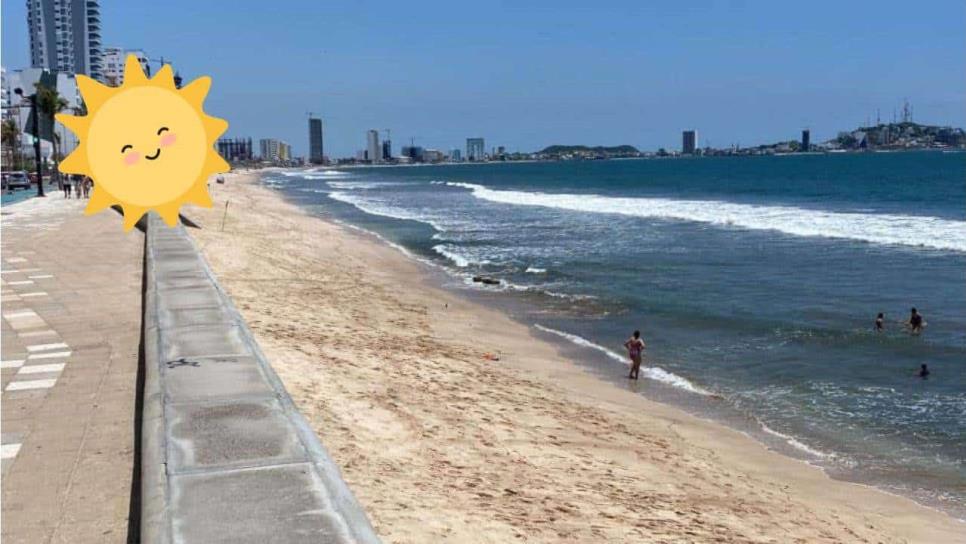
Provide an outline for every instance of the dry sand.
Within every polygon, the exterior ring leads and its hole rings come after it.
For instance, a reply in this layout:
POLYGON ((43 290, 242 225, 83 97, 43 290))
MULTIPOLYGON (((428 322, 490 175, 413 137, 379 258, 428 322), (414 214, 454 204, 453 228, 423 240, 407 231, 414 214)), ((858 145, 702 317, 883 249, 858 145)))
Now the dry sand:
POLYGON ((205 228, 191 231, 296 402, 331 453, 385 543, 460 542, 966 542, 966 524, 912 502, 862 486, 831 480, 821 470, 772 452, 746 436, 591 377, 524 326, 496 311, 470 302, 429 284, 424 266, 368 236, 309 215, 244 174, 227 176, 227 185, 211 185, 214 209, 186 209, 186 214, 205 228), (220 230, 226 199, 230 200, 224 231, 220 230), (486 352, 500 353, 499 362, 482 358, 486 352))

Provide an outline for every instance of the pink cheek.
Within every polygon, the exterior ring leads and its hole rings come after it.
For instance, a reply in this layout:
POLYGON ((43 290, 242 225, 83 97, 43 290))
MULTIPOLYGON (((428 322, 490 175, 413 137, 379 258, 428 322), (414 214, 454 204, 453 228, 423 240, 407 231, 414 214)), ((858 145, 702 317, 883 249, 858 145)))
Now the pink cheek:
POLYGON ((140 160, 141 156, 138 152, 132 152, 124 156, 124 164, 128 166, 132 166, 140 160))
POLYGON ((160 147, 166 147, 172 145, 176 142, 176 135, 172 133, 167 133, 161 138, 160 143, 160 147))

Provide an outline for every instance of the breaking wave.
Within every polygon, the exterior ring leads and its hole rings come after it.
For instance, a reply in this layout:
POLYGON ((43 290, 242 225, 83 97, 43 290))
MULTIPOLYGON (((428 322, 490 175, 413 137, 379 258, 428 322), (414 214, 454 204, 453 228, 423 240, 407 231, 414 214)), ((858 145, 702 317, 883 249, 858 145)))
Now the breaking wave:
POLYGON ((605 213, 641 217, 690 221, 755 230, 771 230, 797 236, 804 236, 848 239, 880 244, 920 247, 951 251, 966 252, 966 222, 927 216, 834 212, 783 206, 741 204, 721 201, 683 200, 662 198, 614 197, 590 194, 560 194, 506 190, 496 190, 475 184, 446 182, 448 186, 470 189, 474 197, 493 202, 515 205, 536 206, 592 213, 605 213))

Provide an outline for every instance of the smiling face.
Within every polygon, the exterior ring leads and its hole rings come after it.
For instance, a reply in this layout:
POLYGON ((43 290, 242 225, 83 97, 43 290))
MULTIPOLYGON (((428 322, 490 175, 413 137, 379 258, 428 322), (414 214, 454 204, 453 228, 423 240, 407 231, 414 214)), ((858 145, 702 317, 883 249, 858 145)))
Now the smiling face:
POLYGON ((84 116, 57 113, 55 119, 79 136, 79 146, 58 164, 62 173, 90 176, 94 181, 94 190, 84 212, 89 215, 116 205, 122 207, 124 230, 130 230, 146 212, 154 211, 170 226, 178 225, 180 207, 189 203, 205 207, 213 205, 207 190, 208 175, 229 170, 229 165, 213 150, 213 144, 228 126, 224 120, 204 114, 203 103, 211 84, 210 78, 200 77, 182 88, 176 86, 172 68, 165 64, 151 80, 146 77, 136 55, 127 55, 123 85, 111 88, 79 73, 76 79, 88 113, 84 116))
POLYGON ((95 182, 119 200, 137 205, 148 206, 177 199, 196 182, 205 165, 206 153, 206 132, 197 111, 176 91, 155 87, 135 87, 118 93, 103 104, 91 123, 87 148, 87 159, 95 182))

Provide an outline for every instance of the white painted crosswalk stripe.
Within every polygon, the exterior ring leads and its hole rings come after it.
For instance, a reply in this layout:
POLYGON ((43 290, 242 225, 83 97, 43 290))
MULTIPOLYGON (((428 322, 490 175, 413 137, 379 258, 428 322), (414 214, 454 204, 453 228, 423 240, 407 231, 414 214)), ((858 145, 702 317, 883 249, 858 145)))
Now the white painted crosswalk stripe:
POLYGON ((13 444, 6 444, 0 445, 0 459, 10 459, 15 458, 22 444, 18 443, 13 444))
POLYGON ((17 334, 22 338, 29 338, 43 336, 54 335, 58 334, 53 330, 45 330, 41 331, 34 331, 19 333, 17 334))
POLYGON ((62 352, 46 353, 40 353, 28 354, 27 358, 30 360, 56 358, 69 357, 72 352, 70 351, 60 351, 62 352))
POLYGON ((44 274, 42 275, 31 275, 27 277, 30 279, 47 279, 55 277, 51 274, 44 274))
POLYGON ((0 361, 0 368, 6 369, 11 368, 19 368, 24 364, 25 360, 19 359, 21 360, 8 360, 0 361))
POLYGON ((48 296, 48 293, 44 292, 31 292, 29 293, 23 293, 19 295, 22 298, 30 298, 35 297, 48 296))
POLYGON ((8 384, 4 392, 49 388, 54 386, 56 382, 56 378, 51 379, 33 380, 13 381, 8 384))
POLYGON ((31 310, 22 310, 24 311, 10 313, 6 314, 3 314, 3 317, 7 319, 15 319, 33 316, 38 316, 35 312, 31 310))
POLYGON ((53 363, 49 364, 31 365, 21 366, 17 374, 18 376, 22 374, 33 374, 49 372, 62 372, 65 366, 65 363, 53 363))
POLYGON ((35 284, 33 280, 27 279, 29 280, 22 280, 6 282, 10 285, 30 285, 35 284))
POLYGON ((55 349, 61 349, 68 348, 68 344, 62 342, 60 343, 41 344, 28 346, 26 348, 28 352, 48 351, 55 349))

